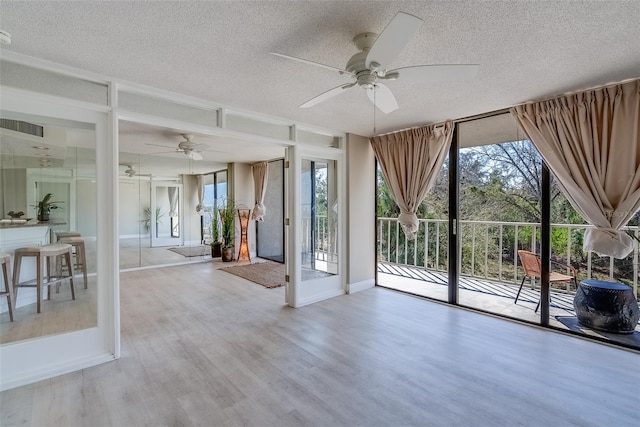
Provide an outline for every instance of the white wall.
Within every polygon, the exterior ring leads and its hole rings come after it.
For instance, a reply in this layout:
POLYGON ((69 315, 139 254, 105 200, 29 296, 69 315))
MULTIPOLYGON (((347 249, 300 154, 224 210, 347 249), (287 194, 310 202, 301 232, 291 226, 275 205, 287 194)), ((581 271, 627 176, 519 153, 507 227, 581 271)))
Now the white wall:
POLYGON ((348 134, 346 142, 347 166, 347 232, 347 281, 350 293, 368 288, 375 285, 375 193, 375 169, 374 154, 368 139, 357 135, 348 134))

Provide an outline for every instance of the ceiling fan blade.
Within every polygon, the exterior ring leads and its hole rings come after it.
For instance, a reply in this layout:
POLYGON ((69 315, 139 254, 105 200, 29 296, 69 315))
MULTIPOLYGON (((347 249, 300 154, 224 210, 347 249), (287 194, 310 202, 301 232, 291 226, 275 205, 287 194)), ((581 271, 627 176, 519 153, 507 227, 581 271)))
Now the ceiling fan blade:
POLYGON ((193 151, 187 154, 187 156, 191 159, 196 161, 204 159, 200 153, 193 151))
POLYGON ((422 23, 421 19, 403 12, 398 12, 388 25, 384 29, 377 38, 366 57, 365 66, 371 70, 371 62, 377 63, 381 69, 387 69, 389 65, 398 55, 404 48, 422 23))
POLYGON ((302 108, 308 108, 318 104, 331 98, 335 96, 356 85, 355 81, 354 83, 350 83, 341 85, 337 87, 331 89, 307 101, 298 107, 302 108))
POLYGON ((283 54, 272 52, 269 54, 273 55, 292 60, 308 64, 339 72, 341 75, 345 75, 354 76, 354 74, 350 72, 343 69, 327 65, 312 61, 283 54))
POLYGON ((386 114, 390 113, 398 109, 399 107, 394 96, 391 91, 388 87, 380 83, 376 83, 374 88, 366 88, 367 95, 377 108, 386 114))
POLYGON ((405 67, 388 71, 387 75, 394 73, 398 73, 398 78, 417 80, 425 80, 437 82, 470 79, 475 77, 479 68, 479 64, 442 64, 440 65, 424 65, 405 67))
POLYGON ((169 149, 175 148, 175 146, 171 146, 158 144, 150 143, 145 143, 145 145, 154 146, 155 146, 161 147, 169 149))

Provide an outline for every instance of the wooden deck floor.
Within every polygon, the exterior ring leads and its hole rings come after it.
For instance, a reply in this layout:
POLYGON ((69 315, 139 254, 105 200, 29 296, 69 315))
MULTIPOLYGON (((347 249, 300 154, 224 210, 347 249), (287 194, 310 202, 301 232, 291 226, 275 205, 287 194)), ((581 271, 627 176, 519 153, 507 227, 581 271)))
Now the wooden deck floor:
MULTIPOLYGON (((419 267, 415 267, 388 263, 378 263, 378 272, 426 282, 446 287, 448 284, 448 277, 446 272, 424 269, 419 267)), ((459 282, 460 289, 472 291, 507 299, 513 302, 517 294, 519 285, 514 285, 488 280, 484 280, 462 276, 459 282)), ((551 307, 566 311, 568 315, 575 315, 573 307, 573 294, 554 292, 552 289, 551 307)), ((537 304, 540 296, 540 289, 532 289, 525 284, 519 297, 519 301, 537 304)), ((425 294, 422 296, 432 296, 427 294, 429 288, 425 287, 425 294)))
MULTIPOLYGON (((460 277, 458 305, 533 323, 540 323, 540 312, 535 310, 540 297, 540 289, 533 289, 526 283, 516 304, 515 299, 520 285, 509 284, 467 277, 460 277)), ((430 270, 422 268, 389 263, 378 263, 378 285, 399 291, 443 301, 448 300, 448 277, 446 272, 430 270)), ((550 326, 575 332, 612 343, 640 349, 640 322, 636 328, 635 334, 614 334, 595 331, 577 325, 573 305, 574 294, 562 293, 552 289, 549 322, 550 326)))

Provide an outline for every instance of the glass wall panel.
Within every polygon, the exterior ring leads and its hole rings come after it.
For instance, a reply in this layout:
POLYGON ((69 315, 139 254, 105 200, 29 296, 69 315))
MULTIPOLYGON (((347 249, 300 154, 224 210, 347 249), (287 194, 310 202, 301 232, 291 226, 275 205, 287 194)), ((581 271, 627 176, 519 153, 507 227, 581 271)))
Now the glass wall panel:
POLYGON ((257 256, 263 258, 279 262, 284 262, 284 160, 276 160, 268 163, 268 179, 264 203, 266 208, 266 214, 263 221, 256 221, 257 233, 257 256))
MULTIPOLYGON (((96 135, 94 125, 44 117, 20 115, 2 111, 3 127, 0 131, 0 252, 11 255, 7 266, 11 272, 16 261, 15 250, 26 247, 43 247, 50 244, 63 242, 72 245, 74 270, 74 296, 68 279, 58 286, 44 287, 40 313, 37 313, 37 293, 35 287, 18 287, 14 294, 16 307, 13 321, 10 320, 6 298, 0 299, 0 343, 14 342, 37 337, 89 328, 97 326, 97 291, 96 268, 97 253, 96 192, 96 135), (29 126, 9 126, 11 121, 21 121, 29 126), (76 237, 73 241, 63 240, 68 238, 71 231, 76 237), (39 128, 40 132, 22 132, 33 128, 39 128)), ((19 283, 35 285, 36 273, 35 257, 24 257, 18 263, 20 267, 19 283)), ((69 269, 66 262, 58 258, 51 261, 50 275, 68 275, 69 269)))
MULTIPOLYGON (((215 202, 219 203, 227 197, 227 171, 212 172, 220 168, 221 163, 205 159, 195 160, 168 145, 172 140, 179 141, 186 131, 159 128, 122 121, 120 137, 119 212, 120 269, 157 265, 164 265, 203 261, 211 258, 212 220, 215 202), (202 216, 197 208, 199 204, 199 175, 204 176, 203 209, 202 216)), ((195 136, 203 141, 204 136, 195 136)))

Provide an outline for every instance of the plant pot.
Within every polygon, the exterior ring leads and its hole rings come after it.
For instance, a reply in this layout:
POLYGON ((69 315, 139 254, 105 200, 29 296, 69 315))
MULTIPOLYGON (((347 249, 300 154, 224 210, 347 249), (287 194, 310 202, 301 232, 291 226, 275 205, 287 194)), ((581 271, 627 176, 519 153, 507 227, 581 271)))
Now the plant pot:
POLYGON ((224 247, 226 248, 222 248, 221 253, 222 261, 225 262, 229 262, 233 261, 234 251, 235 247, 224 247))
POLYGON ((49 213, 42 213, 37 215, 37 220, 43 222, 49 221, 49 213))
POLYGON ((221 243, 217 242, 219 243, 215 243, 211 244, 211 252, 212 258, 222 257, 221 256, 221 243))

